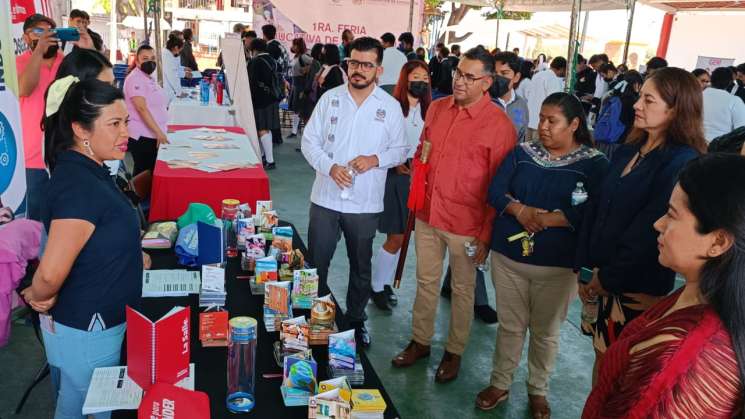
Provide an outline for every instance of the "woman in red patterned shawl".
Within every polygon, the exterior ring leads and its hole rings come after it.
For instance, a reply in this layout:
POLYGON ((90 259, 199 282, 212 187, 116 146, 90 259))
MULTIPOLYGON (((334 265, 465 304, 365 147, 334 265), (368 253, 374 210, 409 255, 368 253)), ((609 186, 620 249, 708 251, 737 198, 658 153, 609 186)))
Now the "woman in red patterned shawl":
POLYGON ((608 418, 743 418, 743 385, 745 374, 745 187, 745 157, 732 154, 710 154, 691 161, 682 172, 670 199, 668 212, 654 224, 658 232, 659 260, 662 265, 672 269, 686 278, 686 285, 661 301, 627 325, 620 337, 608 350, 600 366, 599 378, 585 405, 583 419, 608 418))

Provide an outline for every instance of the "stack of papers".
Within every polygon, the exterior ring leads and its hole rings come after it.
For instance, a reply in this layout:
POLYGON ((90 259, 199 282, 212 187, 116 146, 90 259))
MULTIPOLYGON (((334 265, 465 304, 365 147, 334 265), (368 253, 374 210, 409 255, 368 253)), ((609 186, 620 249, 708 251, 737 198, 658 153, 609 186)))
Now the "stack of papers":
POLYGON ((352 419, 383 419, 387 406, 379 390, 373 389, 352 389, 352 419))
POLYGON ((184 130, 169 133, 168 138, 171 143, 160 148, 158 154, 158 159, 166 163, 172 168, 176 169, 183 168, 189 168, 210 173, 252 167, 260 163, 260 159, 256 155, 246 135, 228 132, 224 129, 199 128, 201 129, 184 130))
POLYGON ((199 307, 221 307, 225 306, 226 295, 225 286, 225 270, 218 265, 202 265, 202 280, 201 289, 199 297, 199 307))
POLYGON ((180 270, 145 270, 143 273, 142 297, 178 297, 199 293, 200 287, 200 277, 199 272, 180 270))
MULTIPOLYGON (((82 415, 89 415, 116 410, 137 410, 142 399, 143 391, 128 375, 126 366, 117 366, 115 367, 96 368, 93 373, 82 410, 82 415)), ((191 362, 189 376, 175 384, 175 386, 194 391, 195 364, 191 362)))

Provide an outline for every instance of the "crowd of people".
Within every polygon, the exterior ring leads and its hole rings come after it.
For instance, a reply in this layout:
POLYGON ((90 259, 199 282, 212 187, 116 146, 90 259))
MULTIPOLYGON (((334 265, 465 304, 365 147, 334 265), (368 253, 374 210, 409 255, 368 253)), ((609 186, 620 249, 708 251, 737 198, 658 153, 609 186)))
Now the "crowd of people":
MULTIPOLYGON (((489 411, 507 400, 528 332, 528 401, 533 418, 550 418, 549 383, 559 349, 560 328, 577 293, 592 317, 583 318, 582 326, 596 352, 592 388, 582 417, 730 417, 742 414, 745 371, 745 317, 742 310, 745 281, 745 158, 734 153, 706 153, 707 143, 744 125, 742 96, 745 66, 690 72, 670 66, 659 56, 648 61, 644 74, 612 64, 604 54, 578 58, 576 68, 568 69, 565 57, 525 59, 518 54, 476 47, 462 53, 458 45, 438 45, 430 62, 409 33, 356 38, 346 30, 340 44, 308 45, 299 37, 288 51, 276 38, 276 27, 267 24, 258 33, 236 26, 244 43, 256 123, 266 170, 276 168, 272 148, 279 138, 279 102, 287 95, 294 117, 292 135, 301 137, 299 150, 316 173, 310 197, 307 258, 325 285, 337 243, 343 234, 350 266, 345 315, 361 348, 373 342, 365 326, 367 302, 391 311, 398 301, 391 285, 406 232, 411 189, 424 201, 415 215, 416 295, 412 311, 411 341, 391 362, 403 369, 430 355, 440 294, 451 298, 448 338, 434 380, 442 384, 457 379, 474 316, 498 324, 490 383, 475 398, 476 407, 489 411), (495 288, 496 311, 487 305, 486 274, 495 288), (387 237, 376 253, 373 241, 378 231, 387 237), (575 74, 572 92, 565 92, 563 79, 575 74), (676 273, 685 278, 685 285, 674 292, 676 273), (411 182, 418 169, 424 171, 424 183, 411 182)), ((125 329, 124 305, 138 307, 142 270, 151 263, 140 247, 140 223, 130 202, 113 181, 106 163, 133 154, 135 176, 153 170, 159 144, 167 143, 167 105, 180 92, 172 83, 198 69, 191 50, 192 31, 171 33, 163 51, 164 85, 155 81, 155 50, 148 44, 140 45, 122 90, 115 86, 112 66, 90 34, 77 41, 66 56, 59 50, 52 19, 32 14, 23 25, 28 51, 17 58, 28 187, 27 217, 43 221, 49 239, 30 287, 22 292, 26 301, 47 320, 42 336, 58 394, 55 418, 78 418, 94 367, 117 365, 125 329)))

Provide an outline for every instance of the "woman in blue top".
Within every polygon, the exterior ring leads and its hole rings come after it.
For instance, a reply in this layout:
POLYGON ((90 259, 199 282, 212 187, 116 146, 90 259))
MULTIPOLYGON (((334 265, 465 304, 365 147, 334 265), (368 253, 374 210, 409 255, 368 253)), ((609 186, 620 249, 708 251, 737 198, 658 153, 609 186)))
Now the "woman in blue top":
POLYGON ((604 155, 592 147, 592 142, 582 104, 576 97, 565 93, 553 93, 542 103, 539 126, 540 141, 521 143, 505 159, 489 186, 489 204, 497 209, 499 216, 495 219, 491 242, 492 258, 492 278, 495 288, 497 312, 500 320, 497 336, 490 385, 477 396, 476 405, 483 410, 492 409, 507 398, 514 374, 521 357, 526 331, 530 329, 528 391, 531 411, 536 418, 545 418, 551 415, 547 400, 548 382, 556 358, 561 323, 565 320, 569 303, 576 296, 577 286, 573 268, 578 231, 588 196, 594 196, 608 165, 604 155))
POLYGON ((586 285, 580 285, 579 294, 584 302, 599 299, 597 321, 592 324, 583 321, 582 330, 592 336, 596 355, 593 379, 605 350, 617 339, 625 325, 673 290, 675 273, 658 262, 657 233, 653 227, 654 222, 666 213, 670 196, 683 166, 705 150, 702 115, 703 103, 700 85, 694 76, 680 68, 665 68, 656 71, 642 86, 639 99, 634 106, 635 114, 634 126, 625 143, 614 154, 608 174, 588 209, 581 233, 576 268, 584 267, 593 270, 592 280, 586 285))
POLYGON ((23 291, 24 299, 37 311, 41 313, 43 337, 48 363, 60 369, 61 375, 55 418, 83 418, 82 408, 93 370, 98 367, 118 365, 125 328, 125 304, 137 307, 141 293, 143 254, 140 249, 140 234, 138 217, 132 205, 114 183, 103 160, 123 160, 128 144, 128 114, 122 92, 108 83, 95 79, 79 82, 75 76, 67 76, 51 84, 47 97, 45 127, 45 159, 51 175, 42 217, 49 234, 47 246, 30 287, 23 291))

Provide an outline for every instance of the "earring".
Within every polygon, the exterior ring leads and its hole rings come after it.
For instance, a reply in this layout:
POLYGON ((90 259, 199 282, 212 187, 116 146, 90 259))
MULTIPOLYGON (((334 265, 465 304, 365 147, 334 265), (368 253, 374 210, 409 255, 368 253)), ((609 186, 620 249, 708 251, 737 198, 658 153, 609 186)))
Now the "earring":
POLYGON ((94 156, 94 154, 92 148, 90 147, 90 143, 88 140, 84 140, 83 142, 83 146, 87 148, 88 152, 88 153, 90 156, 94 156))

